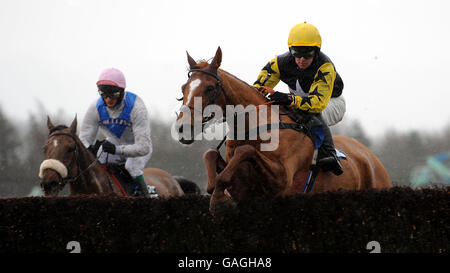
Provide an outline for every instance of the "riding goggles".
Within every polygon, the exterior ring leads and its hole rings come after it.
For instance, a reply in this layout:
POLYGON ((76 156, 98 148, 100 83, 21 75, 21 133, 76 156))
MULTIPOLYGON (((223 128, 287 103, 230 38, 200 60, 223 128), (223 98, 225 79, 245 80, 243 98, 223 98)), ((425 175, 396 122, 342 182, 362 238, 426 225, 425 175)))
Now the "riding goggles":
POLYGON ((98 92, 102 98, 119 99, 121 95, 121 92, 120 91, 114 92, 106 92, 99 90, 98 91, 98 92))
POLYGON ((314 49, 302 50, 298 48, 294 47, 291 47, 290 50, 291 55, 295 56, 294 57, 300 58, 304 57, 303 58, 307 59, 311 58, 315 56, 315 51, 314 49))

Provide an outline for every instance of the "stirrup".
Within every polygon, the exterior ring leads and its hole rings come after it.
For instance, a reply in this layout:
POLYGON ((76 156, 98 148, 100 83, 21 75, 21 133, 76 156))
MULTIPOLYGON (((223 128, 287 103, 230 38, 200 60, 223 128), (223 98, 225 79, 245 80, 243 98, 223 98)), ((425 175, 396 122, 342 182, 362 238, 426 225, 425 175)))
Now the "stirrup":
POLYGON ((158 194, 155 186, 152 186, 147 184, 148 193, 148 197, 153 198, 160 198, 160 195, 158 194))

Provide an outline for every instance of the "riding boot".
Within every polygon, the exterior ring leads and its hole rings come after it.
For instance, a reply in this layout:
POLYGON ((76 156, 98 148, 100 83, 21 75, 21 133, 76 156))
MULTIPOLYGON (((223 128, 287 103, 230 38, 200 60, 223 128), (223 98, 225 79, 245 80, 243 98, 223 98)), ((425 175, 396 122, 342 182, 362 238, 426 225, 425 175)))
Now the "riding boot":
POLYGON ((135 177, 133 180, 138 187, 137 192, 138 192, 137 196, 139 196, 150 197, 150 196, 147 185, 144 179, 144 176, 142 175, 135 177))
POLYGON ((333 172, 337 176, 343 174, 343 169, 337 156, 331 132, 327 124, 323 120, 319 114, 319 118, 322 122, 322 126, 324 134, 324 139, 322 144, 319 150, 319 156, 318 165, 322 166, 323 169, 327 171, 328 170, 333 172))

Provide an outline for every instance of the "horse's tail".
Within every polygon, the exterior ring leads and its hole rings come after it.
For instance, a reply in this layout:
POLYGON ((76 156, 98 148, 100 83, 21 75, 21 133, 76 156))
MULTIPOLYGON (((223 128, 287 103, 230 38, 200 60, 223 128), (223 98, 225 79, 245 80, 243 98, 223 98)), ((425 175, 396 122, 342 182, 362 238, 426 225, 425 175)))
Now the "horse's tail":
POLYGON ((174 177, 181 187, 185 194, 201 194, 201 190, 199 186, 194 182, 189 180, 182 176, 174 176, 174 177))

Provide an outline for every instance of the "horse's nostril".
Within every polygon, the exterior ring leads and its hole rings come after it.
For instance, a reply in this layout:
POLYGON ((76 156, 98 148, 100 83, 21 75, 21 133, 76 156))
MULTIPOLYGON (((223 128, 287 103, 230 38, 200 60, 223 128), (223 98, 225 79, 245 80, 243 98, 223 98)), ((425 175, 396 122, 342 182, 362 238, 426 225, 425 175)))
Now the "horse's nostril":
POLYGON ((49 191, 57 187, 59 183, 56 181, 48 181, 46 182, 42 182, 41 184, 41 188, 45 191, 49 191))

